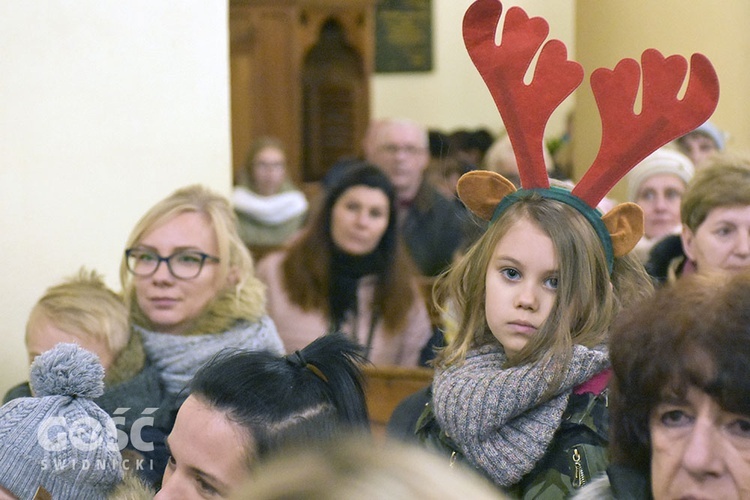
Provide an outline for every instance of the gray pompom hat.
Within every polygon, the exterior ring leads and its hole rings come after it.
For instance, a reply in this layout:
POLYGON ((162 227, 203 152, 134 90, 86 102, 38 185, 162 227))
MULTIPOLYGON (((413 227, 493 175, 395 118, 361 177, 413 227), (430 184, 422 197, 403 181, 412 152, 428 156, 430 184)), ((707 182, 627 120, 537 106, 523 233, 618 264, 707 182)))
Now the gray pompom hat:
POLYGON ((73 344, 64 343, 36 357, 31 367, 30 382, 35 397, 15 399, 0 407, 0 484, 19 498, 32 498, 40 486, 49 492, 55 500, 104 498, 122 479, 123 471, 117 433, 113 420, 91 400, 103 394, 104 371, 96 355, 73 344))

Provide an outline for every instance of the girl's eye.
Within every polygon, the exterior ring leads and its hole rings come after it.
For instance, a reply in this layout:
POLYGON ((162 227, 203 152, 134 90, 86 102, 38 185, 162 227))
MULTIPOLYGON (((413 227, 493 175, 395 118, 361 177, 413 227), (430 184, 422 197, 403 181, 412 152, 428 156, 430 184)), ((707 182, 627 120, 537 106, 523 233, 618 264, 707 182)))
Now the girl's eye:
POLYGON ((505 268, 500 270, 501 275, 502 275, 508 279, 514 281, 520 279, 521 275, 519 271, 513 268, 505 268))
POLYGON ((551 277, 546 279, 544 283, 546 287, 555 290, 558 288, 558 277, 551 277))

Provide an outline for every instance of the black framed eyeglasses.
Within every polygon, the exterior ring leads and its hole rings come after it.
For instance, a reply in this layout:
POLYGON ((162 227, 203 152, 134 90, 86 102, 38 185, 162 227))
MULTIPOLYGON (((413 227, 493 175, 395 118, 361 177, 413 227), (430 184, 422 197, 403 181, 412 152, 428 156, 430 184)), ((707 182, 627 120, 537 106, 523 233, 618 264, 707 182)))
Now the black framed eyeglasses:
POLYGON ((219 258, 201 252, 189 250, 177 252, 167 257, 163 257, 154 251, 140 248, 130 248, 125 251, 127 268, 133 274, 140 277, 148 277, 153 275, 157 270, 162 262, 165 262, 171 275, 179 279, 192 279, 198 276, 201 272, 206 262, 215 263, 220 262, 219 258))

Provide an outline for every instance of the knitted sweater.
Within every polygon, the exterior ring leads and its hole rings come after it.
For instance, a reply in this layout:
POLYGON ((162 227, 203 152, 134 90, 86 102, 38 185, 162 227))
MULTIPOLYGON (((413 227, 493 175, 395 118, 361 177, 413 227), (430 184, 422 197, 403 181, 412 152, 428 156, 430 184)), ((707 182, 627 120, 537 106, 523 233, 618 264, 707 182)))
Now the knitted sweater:
POLYGON ((303 226, 308 208, 308 203, 303 192, 295 190, 288 190, 272 196, 261 196, 242 186, 238 186, 233 190, 232 201, 238 218, 237 223, 238 231, 244 243, 253 246, 275 246, 283 244, 303 226))

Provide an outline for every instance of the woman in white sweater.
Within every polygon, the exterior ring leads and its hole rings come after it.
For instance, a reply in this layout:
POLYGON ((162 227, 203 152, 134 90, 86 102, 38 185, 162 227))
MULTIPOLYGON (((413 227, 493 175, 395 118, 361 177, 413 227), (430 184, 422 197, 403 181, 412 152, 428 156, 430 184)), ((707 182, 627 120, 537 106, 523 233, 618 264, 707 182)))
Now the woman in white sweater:
POLYGON ((261 137, 251 147, 245 167, 243 184, 235 186, 232 196, 232 203, 238 218, 238 230, 244 243, 252 247, 281 245, 303 225, 308 211, 308 202, 304 194, 295 188, 287 178, 285 150, 280 140, 272 137, 261 137))

